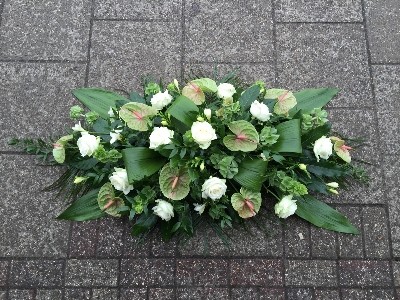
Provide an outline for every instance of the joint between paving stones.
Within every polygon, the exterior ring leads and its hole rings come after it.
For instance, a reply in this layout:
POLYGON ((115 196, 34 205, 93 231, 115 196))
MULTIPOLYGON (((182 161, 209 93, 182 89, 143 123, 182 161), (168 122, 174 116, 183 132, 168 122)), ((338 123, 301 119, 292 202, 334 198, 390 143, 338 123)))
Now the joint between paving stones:
POLYGON ((90 70, 91 54, 91 46, 93 30, 94 18, 95 4, 95 0, 91 0, 91 5, 90 10, 91 8, 90 14, 89 29, 88 40, 87 49, 85 77, 84 82, 84 86, 87 87, 88 87, 89 75, 90 70))

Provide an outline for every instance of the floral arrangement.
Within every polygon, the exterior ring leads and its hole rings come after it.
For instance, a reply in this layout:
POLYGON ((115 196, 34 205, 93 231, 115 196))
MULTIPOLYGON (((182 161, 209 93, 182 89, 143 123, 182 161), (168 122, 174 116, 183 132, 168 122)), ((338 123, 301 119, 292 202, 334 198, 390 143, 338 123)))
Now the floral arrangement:
POLYGON ((206 220, 221 232, 224 228, 245 223, 247 218, 256 218, 261 209, 269 209, 262 202, 274 202, 274 212, 281 219, 295 214, 319 227, 339 232, 357 234, 358 230, 342 214, 316 198, 317 194, 338 194, 338 187, 347 187, 351 179, 366 180, 365 172, 351 163, 350 152, 355 142, 332 133, 324 107, 339 91, 331 88, 307 89, 294 93, 284 89, 268 89, 261 80, 246 88, 231 74, 219 81, 208 78, 196 78, 181 87, 176 79, 166 86, 152 81, 145 82, 143 96, 134 91, 126 97, 118 93, 96 88, 80 88, 72 93, 88 110, 74 105, 70 111, 70 117, 77 122, 68 134, 51 143, 40 140, 12 140, 11 144, 24 148, 27 152, 41 155, 46 161, 66 166, 66 171, 50 188, 58 188, 72 203, 58 218, 81 221, 100 218, 109 215, 115 217, 128 216, 133 223, 132 235, 149 233, 158 223, 165 240, 176 234, 192 235, 200 219, 206 220))

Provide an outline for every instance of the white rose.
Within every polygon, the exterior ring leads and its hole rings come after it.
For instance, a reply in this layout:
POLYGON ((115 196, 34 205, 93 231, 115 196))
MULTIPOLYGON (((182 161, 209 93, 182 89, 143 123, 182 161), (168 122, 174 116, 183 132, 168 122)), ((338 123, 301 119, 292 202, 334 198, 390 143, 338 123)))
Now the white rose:
POLYGON ((204 109, 204 114, 209 121, 211 118, 212 113, 211 109, 204 109))
POLYGON ((317 159, 318 162, 320 158, 320 157, 326 160, 332 155, 332 149, 333 145, 330 139, 325 136, 322 136, 322 137, 315 141, 314 147, 313 150, 315 155, 317 159))
POLYGON ((294 214, 297 209, 297 207, 296 200, 292 200, 293 195, 289 195, 284 197, 275 205, 275 214, 279 216, 278 217, 282 218, 286 218, 294 214))
POLYGON ((78 123, 73 126, 75 127, 72 127, 72 130, 76 132, 86 132, 86 130, 81 126, 81 122, 78 123))
POLYGON ((152 208, 154 214, 155 214, 165 221, 169 221, 174 215, 173 206, 168 202, 164 200, 159 199, 154 202, 157 202, 158 204, 152 208))
POLYGON ((169 104, 170 104, 173 98, 168 92, 168 90, 167 89, 164 93, 160 92, 159 92, 152 97, 150 101, 152 105, 152 107, 158 110, 160 110, 162 109, 169 104))
POLYGON ((174 131, 167 129, 169 128, 163 127, 154 127, 154 129, 149 138, 150 140, 150 149, 155 149, 160 146, 162 145, 166 145, 171 143, 171 139, 174 135, 174 131))
POLYGON ((123 131, 121 130, 115 130, 112 132, 110 132, 111 140, 110 139, 110 144, 112 144, 116 142, 117 140, 121 140, 121 134, 119 134, 123 131))
POLYGON ((265 122, 269 120, 271 115, 272 115, 269 111, 269 110, 268 106, 263 103, 258 102, 260 101, 255 100, 251 105, 250 110, 250 114, 251 112, 252 116, 263 122, 265 122))
POLYGON ((195 208, 193 209, 198 212, 199 216, 200 214, 201 216, 202 212, 203 214, 206 206, 206 204, 200 204, 194 203, 195 208))
POLYGON ((191 132, 192 136, 195 141, 199 145, 201 149, 206 149, 211 145, 211 141, 217 139, 217 137, 215 131, 212 127, 208 122, 194 122, 191 128, 191 132))
POLYGON ((217 93, 218 97, 224 99, 232 97, 236 92, 235 88, 232 84, 226 83, 221 83, 217 88, 217 93))
POLYGON ((206 180, 202 186, 202 197, 205 198, 211 198, 212 200, 216 200, 221 198, 225 193, 227 189, 226 183, 226 179, 220 179, 216 177, 210 177, 212 178, 206 180))
POLYGON ((109 179, 111 183, 114 187, 117 190, 122 191, 126 196, 132 189, 133 191, 133 185, 129 185, 126 169, 120 168, 113 168, 116 170, 112 174, 109 179))
POLYGON ((89 132, 81 132, 81 136, 77 141, 77 145, 82 156, 83 157, 88 156, 92 156, 95 151, 96 151, 100 144, 100 137, 97 137, 88 133, 89 132))

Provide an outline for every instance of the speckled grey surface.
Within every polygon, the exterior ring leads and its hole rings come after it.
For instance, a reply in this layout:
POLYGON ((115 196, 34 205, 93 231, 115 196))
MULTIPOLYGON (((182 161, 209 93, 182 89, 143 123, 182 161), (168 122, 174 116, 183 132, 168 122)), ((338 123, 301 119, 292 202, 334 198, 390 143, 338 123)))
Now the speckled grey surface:
POLYGON ((0 192, 0 300, 91 300, 200 299, 293 300, 300 299, 333 300, 339 299, 394 300, 400 297, 400 178, 399 174, 400 74, 399 62, 400 2, 396 0, 254 0, 248 1, 162 0, 71 0, 0 0, 0 94, 2 104, 0 112, 0 192), (212 74, 215 64, 221 75, 235 69, 247 83, 261 78, 270 87, 287 87, 293 89, 318 86, 335 86, 342 90, 328 109, 334 128, 348 136, 365 138, 366 146, 353 152, 353 158, 369 161, 370 187, 356 186, 347 191, 340 190, 340 195, 324 199, 346 215, 361 231, 360 235, 347 235, 318 230, 295 216, 281 223, 268 212, 259 219, 265 230, 250 222, 248 231, 233 232, 234 248, 227 249, 212 229, 204 225, 192 240, 182 244, 162 242, 157 230, 142 244, 130 236, 128 220, 110 219, 80 223, 65 223, 53 219, 67 204, 38 190, 51 182, 61 170, 35 165, 32 157, 14 151, 6 142, 11 136, 36 137, 59 134, 72 125, 68 118, 68 107, 75 103, 69 92, 79 86, 97 86, 128 91, 141 85, 141 75, 181 80, 195 73, 212 74))

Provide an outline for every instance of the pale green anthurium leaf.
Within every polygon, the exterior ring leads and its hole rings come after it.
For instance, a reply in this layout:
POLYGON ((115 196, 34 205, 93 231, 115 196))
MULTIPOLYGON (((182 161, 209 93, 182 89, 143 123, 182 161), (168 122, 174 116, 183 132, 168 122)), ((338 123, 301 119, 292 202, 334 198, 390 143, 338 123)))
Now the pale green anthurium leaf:
POLYGON ((120 110, 119 115, 127 124, 128 127, 134 130, 142 131, 146 131, 149 129, 151 122, 151 117, 155 116, 158 113, 156 109, 150 106, 140 103, 135 102, 131 102, 122 106, 120 110))
POLYGON ((293 93, 287 90, 281 89, 268 89, 270 90, 266 90, 265 97, 265 99, 276 99, 277 101, 275 105, 274 106, 274 113, 278 114, 279 115, 287 115, 290 109, 291 109, 296 106, 297 102, 296 98, 293 93))
POLYGON ((101 187, 98 194, 97 201, 99 206, 101 210, 110 215, 116 217, 120 217, 121 215, 119 211, 118 212, 118 208, 124 205, 124 201, 120 198, 119 197, 115 197, 114 189, 111 183, 109 182, 108 182, 101 187))
POLYGON ((228 125, 229 129, 235 134, 233 135, 228 135, 224 137, 223 142, 228 149, 232 151, 237 151, 248 152, 256 150, 259 140, 259 135, 255 127, 250 123, 241 119, 240 121, 236 121, 232 122, 228 125))
POLYGON ((348 163, 352 162, 351 161, 351 156, 349 150, 351 150, 351 147, 345 145, 345 141, 337 137, 330 137, 330 138, 334 143, 334 150, 339 157, 344 161, 348 163))
POLYGON ((56 162, 61 164, 64 163, 65 159, 65 146, 67 142, 73 139, 73 135, 68 135, 60 138, 53 146, 53 151, 52 153, 54 158, 56 162))
POLYGON ((204 92, 217 92, 217 85, 215 81, 209 78, 201 78, 190 81, 200 87, 200 89, 204 92))
POLYGON ((261 206, 262 199, 261 197, 261 193, 254 192, 243 188, 241 188, 240 193, 236 193, 232 195, 231 199, 231 203, 233 207, 238 213, 241 218, 249 218, 255 216, 258 212, 261 206))
POLYGON ((160 188, 164 196, 170 199, 175 200, 181 200, 185 198, 189 194, 190 190, 190 185, 191 179, 188 170, 185 168, 176 169, 178 168, 173 168, 168 164, 161 169, 159 178, 159 182, 160 188))
POLYGON ((205 95, 200 86, 192 82, 189 82, 182 90, 182 95, 186 97, 192 101, 197 105, 200 105, 205 102, 205 95))

